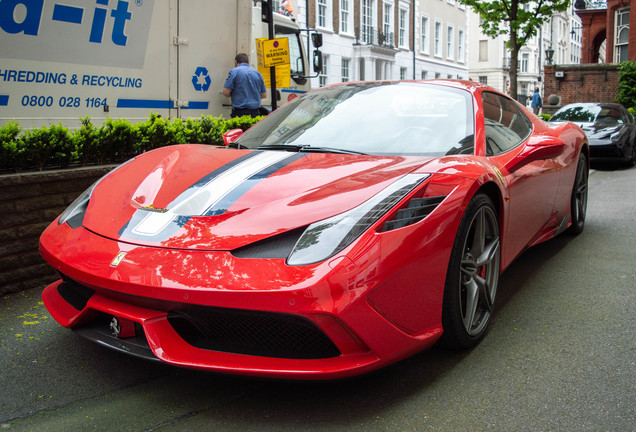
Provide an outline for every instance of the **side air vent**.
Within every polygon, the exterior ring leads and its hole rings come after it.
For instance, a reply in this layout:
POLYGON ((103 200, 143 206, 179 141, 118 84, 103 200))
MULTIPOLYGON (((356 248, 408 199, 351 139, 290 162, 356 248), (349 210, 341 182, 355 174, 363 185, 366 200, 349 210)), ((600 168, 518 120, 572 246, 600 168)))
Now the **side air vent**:
POLYGON ((268 238, 231 251, 232 255, 238 258, 248 258, 275 259, 273 258, 285 259, 289 256, 296 243, 307 227, 303 227, 298 229, 293 230, 277 235, 268 238))
POLYGON ((384 232, 400 228, 416 223, 423 219, 427 216, 444 200, 445 196, 439 196, 435 197, 415 198, 410 200, 407 207, 399 210, 396 214, 395 218, 384 223, 381 231, 384 232))
POLYGON ((91 289, 86 287, 70 279, 64 275, 62 275, 63 282, 57 286, 58 292, 63 299, 77 310, 82 311, 86 306, 88 301, 95 292, 91 289))

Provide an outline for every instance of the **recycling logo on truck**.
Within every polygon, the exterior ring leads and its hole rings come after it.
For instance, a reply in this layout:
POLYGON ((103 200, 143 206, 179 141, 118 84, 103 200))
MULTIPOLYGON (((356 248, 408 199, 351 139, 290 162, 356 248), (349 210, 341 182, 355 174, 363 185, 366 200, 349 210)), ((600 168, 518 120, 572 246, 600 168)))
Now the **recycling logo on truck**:
POLYGON ((208 73, 207 68, 203 67, 197 67, 197 68, 192 78, 192 82, 195 90, 204 92, 208 90, 211 84, 211 79, 208 73))

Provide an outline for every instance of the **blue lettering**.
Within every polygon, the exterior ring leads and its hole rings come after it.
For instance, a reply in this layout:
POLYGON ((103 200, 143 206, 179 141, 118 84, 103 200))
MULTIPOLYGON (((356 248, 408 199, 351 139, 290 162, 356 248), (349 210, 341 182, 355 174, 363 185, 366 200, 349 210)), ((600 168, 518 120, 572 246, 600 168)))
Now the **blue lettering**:
POLYGON ((126 21, 131 19, 132 15, 128 10, 129 3, 127 1, 123 1, 119 0, 117 5, 117 9, 111 11, 111 15, 114 19, 113 29, 112 34, 112 40, 116 45, 125 46, 127 41, 127 36, 125 35, 125 31, 126 21))
POLYGON ((0 70, 0 80, 6 82, 34 83, 57 84, 66 84, 67 77, 65 73, 57 73, 26 70, 8 70, 0 70))
MULTIPOLYGON (((89 40, 91 42, 97 43, 101 43, 103 35, 105 23, 107 12, 107 10, 103 8, 96 8, 95 11, 92 24, 89 40)), ((106 1, 98 0, 97 4, 108 4, 107 0, 106 1)))
POLYGON ((23 32, 24 34, 37 36, 40 24, 42 13, 44 0, 2 0, 0 3, 0 27, 6 32, 12 34, 23 32), (17 23, 14 19, 14 13, 17 5, 22 4, 26 9, 26 15, 23 21, 17 23))
POLYGON ((82 85, 89 85, 89 76, 87 75, 83 75, 82 78, 82 85))
POLYGON ((54 20, 64 22, 77 24, 81 24, 84 10, 82 8, 57 4, 55 3, 52 18, 54 20))
MULTIPOLYGON (((0 0, 0 29, 10 34, 38 35, 43 14, 44 0, 0 0), (24 19, 19 18, 25 8, 24 19)), ((129 1, 118 0, 116 7, 110 11, 110 15, 113 19, 112 33, 111 38, 114 44, 120 46, 126 46, 127 42, 126 28, 127 22, 131 20, 133 14, 129 10, 129 1)), ((95 43, 102 43, 108 15, 109 0, 96 0, 96 6, 93 14, 89 36, 89 41, 95 43)), ((82 24, 84 17, 84 8, 55 3, 53 7, 53 11, 50 19, 61 23, 82 24)))

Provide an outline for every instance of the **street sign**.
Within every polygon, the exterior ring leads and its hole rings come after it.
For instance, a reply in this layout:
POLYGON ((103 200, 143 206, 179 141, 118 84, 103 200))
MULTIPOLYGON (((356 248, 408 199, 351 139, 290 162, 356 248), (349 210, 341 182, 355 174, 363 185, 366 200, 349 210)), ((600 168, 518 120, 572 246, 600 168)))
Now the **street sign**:
POLYGON ((258 65, 267 68, 280 65, 290 65, 289 50, 289 40, 286 38, 277 38, 273 39, 259 38, 256 42, 258 61, 258 65))

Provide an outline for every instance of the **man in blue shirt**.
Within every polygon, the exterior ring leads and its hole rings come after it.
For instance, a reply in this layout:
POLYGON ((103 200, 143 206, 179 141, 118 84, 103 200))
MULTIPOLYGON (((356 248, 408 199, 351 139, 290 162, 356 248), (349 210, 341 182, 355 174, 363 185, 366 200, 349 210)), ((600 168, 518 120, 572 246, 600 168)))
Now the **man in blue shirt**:
POLYGON ((235 58, 235 66, 229 73, 221 93, 227 97, 231 97, 232 105, 232 109, 231 118, 246 115, 255 117, 260 115, 261 100, 267 96, 267 92, 262 75, 256 70, 250 67, 247 54, 243 53, 238 53, 235 58))
POLYGON ((531 107, 533 108, 533 112, 537 115, 538 115, 542 106, 542 101, 541 97, 539 93, 539 89, 537 86, 534 93, 532 97, 531 107))

